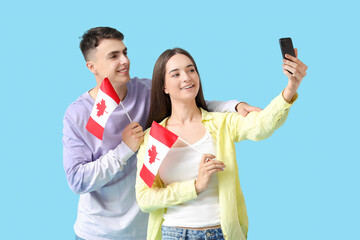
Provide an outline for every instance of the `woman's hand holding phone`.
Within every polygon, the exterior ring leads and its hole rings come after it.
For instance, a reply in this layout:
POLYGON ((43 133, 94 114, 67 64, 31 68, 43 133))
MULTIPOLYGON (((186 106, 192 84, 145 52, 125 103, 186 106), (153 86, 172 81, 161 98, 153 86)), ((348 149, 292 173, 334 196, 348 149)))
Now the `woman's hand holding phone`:
POLYGON ((293 97, 297 91, 303 79, 306 75, 306 72, 308 68, 304 63, 297 58, 298 54, 298 52, 296 48, 294 48, 296 57, 294 57, 288 54, 285 54, 285 59, 283 59, 283 72, 288 78, 289 79, 288 84, 285 89, 283 93, 284 99, 289 102, 290 102, 293 97))
POLYGON ((286 101, 290 102, 297 91, 303 79, 306 75, 307 67, 303 62, 298 59, 298 53, 296 48, 293 48, 293 46, 291 38, 280 38, 279 41, 282 54, 283 58, 283 66, 282 64, 284 74, 288 77, 289 81, 288 84, 283 93, 283 96, 286 101))

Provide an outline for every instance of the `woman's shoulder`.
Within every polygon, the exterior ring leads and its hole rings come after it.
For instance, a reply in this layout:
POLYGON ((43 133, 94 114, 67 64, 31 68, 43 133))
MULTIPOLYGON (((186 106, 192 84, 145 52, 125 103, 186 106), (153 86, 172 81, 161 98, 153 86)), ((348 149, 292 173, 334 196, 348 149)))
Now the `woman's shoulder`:
POLYGON ((202 118, 203 120, 207 120, 222 121, 228 117, 233 115, 235 116, 239 114, 235 112, 213 112, 207 111, 201 108, 200 109, 202 113, 202 118))

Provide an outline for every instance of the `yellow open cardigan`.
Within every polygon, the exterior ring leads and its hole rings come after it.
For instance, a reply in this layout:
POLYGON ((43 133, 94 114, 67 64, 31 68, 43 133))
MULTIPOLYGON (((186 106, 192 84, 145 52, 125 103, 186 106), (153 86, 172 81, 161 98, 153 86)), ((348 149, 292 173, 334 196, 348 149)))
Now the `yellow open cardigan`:
MULTIPOLYGON (((273 132, 285 122, 290 108, 292 104, 297 98, 297 93, 290 103, 286 102, 280 93, 262 112, 250 112, 246 118, 237 113, 222 113, 208 112, 202 109, 202 123, 214 138, 217 144, 217 160, 223 161, 226 166, 225 171, 218 173, 220 216, 221 226, 225 239, 234 240, 244 240, 247 238, 248 226, 248 220, 244 197, 240 185, 236 155, 234 142, 238 142, 244 140, 250 140, 259 141, 271 136, 273 132)), ((138 161, 137 166, 136 191, 136 197, 139 205, 143 212, 150 212, 147 236, 148 240, 161 239, 161 225, 163 221, 163 214, 168 207, 188 201, 197 197, 194 184, 194 180, 183 182, 178 182, 165 186, 158 174, 151 189, 149 188, 140 177, 139 174, 142 167, 149 135, 149 128, 145 132, 144 141, 140 147, 137 155, 138 161)), ((159 124, 165 127, 167 118, 159 124)))

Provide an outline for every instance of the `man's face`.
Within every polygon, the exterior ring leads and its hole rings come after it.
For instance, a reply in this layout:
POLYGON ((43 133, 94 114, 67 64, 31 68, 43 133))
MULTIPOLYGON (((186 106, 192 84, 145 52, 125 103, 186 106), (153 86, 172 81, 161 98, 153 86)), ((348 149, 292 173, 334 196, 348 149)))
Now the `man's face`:
POLYGON ((113 85, 124 84, 130 80, 129 72, 130 66, 130 62, 127 56, 127 49, 124 44, 123 41, 115 39, 103 39, 93 52, 91 53, 90 57, 93 61, 87 62, 94 65, 90 68, 88 64, 89 69, 93 72, 98 80, 102 80, 107 76, 113 85))

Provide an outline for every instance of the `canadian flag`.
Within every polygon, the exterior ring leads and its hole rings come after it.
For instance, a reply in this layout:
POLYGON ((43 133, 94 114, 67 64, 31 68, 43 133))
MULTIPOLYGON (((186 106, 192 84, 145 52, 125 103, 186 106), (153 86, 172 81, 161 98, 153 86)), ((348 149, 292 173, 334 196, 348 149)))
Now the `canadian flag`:
POLYGON ((89 119, 86 126, 86 129, 95 136, 101 140, 102 140, 104 129, 107 121, 109 117, 114 110, 120 103, 120 99, 117 94, 110 82, 108 78, 105 78, 102 82, 99 90, 89 119))
POLYGON ((170 149, 179 137, 173 133, 160 125, 154 121, 153 122, 150 131, 146 153, 146 154, 142 168, 140 172, 140 176, 147 185, 151 188, 156 175, 158 171, 163 160, 167 154, 170 149))

